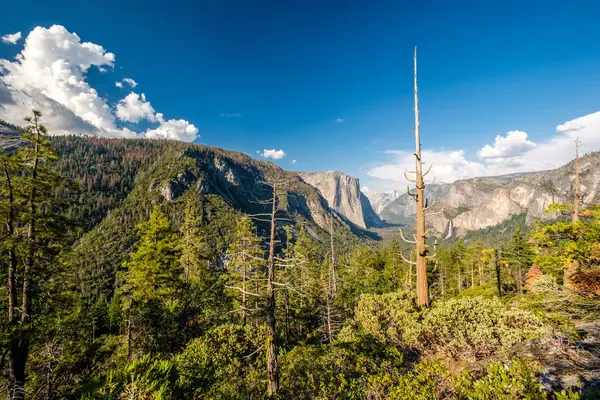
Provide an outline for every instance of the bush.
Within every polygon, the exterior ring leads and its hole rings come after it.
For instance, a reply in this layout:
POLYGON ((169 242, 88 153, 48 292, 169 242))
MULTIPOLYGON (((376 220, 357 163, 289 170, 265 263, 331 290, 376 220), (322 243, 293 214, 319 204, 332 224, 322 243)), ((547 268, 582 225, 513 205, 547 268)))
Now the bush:
POLYGON ((165 400, 173 398, 173 394, 175 387, 176 376, 172 363, 168 360, 155 359, 147 354, 138 360, 134 361, 115 371, 111 371, 107 374, 98 378, 94 379, 85 387, 82 399, 87 400, 123 398, 129 398, 155 400, 165 400))
POLYGON ((496 285, 491 283, 487 283, 485 284, 471 287, 461 292, 455 298, 473 297, 477 297, 494 298, 498 296, 498 290, 496 285))
POLYGON ((292 398, 296 400, 307 399, 353 399, 360 400, 365 398, 364 389, 368 378, 382 373, 397 370, 402 364, 403 360, 402 356, 396 349, 386 346, 371 336, 363 336, 352 341, 337 341, 327 345, 304 345, 295 347, 280 359, 281 369, 282 398, 292 398))
POLYGON ((536 375, 540 372, 538 365, 532 362, 518 359, 512 359, 508 363, 496 362, 491 362, 488 364, 484 375, 476 379, 470 371, 466 371, 458 377, 454 379, 454 387, 458 398, 478 400, 486 400, 490 399, 503 400, 521 399, 536 400, 543 400, 547 398, 542 386, 539 382, 536 375))
POLYGON ((205 336, 190 341, 184 350, 174 358, 176 367, 179 375, 178 383, 182 390, 191 398, 200 397, 210 399, 226 398, 231 399, 259 398, 266 390, 266 385, 262 371, 264 360, 264 353, 261 349, 262 344, 261 333, 249 327, 245 328, 237 325, 222 325, 210 331, 205 336))
POLYGON ((466 297, 461 299, 453 299, 436 305, 425 316, 422 328, 422 341, 438 350, 445 351, 454 356, 474 356, 478 357, 488 355, 501 348, 507 348, 525 339, 537 337, 543 332, 543 325, 531 312, 520 310, 516 308, 508 308, 498 299, 487 299, 479 297, 466 297))
POLYGON ((363 331, 374 336, 383 342, 389 345, 401 348, 413 348, 419 346, 419 337, 421 333, 421 326, 420 321, 422 316, 422 312, 416 304, 413 296, 405 292, 393 292, 380 295, 368 294, 362 295, 356 307, 354 320, 363 331))

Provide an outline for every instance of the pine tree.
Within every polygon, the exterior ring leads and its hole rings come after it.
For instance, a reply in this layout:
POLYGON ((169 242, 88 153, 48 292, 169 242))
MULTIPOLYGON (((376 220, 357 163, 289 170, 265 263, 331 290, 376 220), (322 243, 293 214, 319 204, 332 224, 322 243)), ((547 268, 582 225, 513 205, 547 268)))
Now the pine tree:
POLYGON ((240 311, 242 325, 246 325, 248 317, 248 311, 255 310, 260 306, 257 304, 258 296, 257 289, 265 266, 264 251, 261 247, 261 239, 256 236, 255 228, 251 220, 247 216, 243 216, 238 220, 232 240, 227 250, 227 256, 229 260, 228 269, 229 273, 228 286, 240 293, 239 298, 238 307, 240 311))
POLYGON ((181 270, 179 260, 180 256, 177 244, 177 239, 169 221, 157 205, 153 210, 148 221, 139 224, 138 229, 139 240, 136 244, 134 252, 130 254, 130 260, 123 263, 126 271, 123 275, 123 281, 122 292, 128 294, 134 302, 152 299, 160 299, 166 302, 173 301, 173 297, 181 287, 181 270))
POLYGON ((513 272, 516 288, 519 293, 522 293, 523 289, 523 276, 532 264, 533 257, 534 255, 531 246, 519 228, 516 228, 511 239, 507 245, 503 252, 503 258, 509 265, 513 272))
POLYGON ((211 272, 208 264, 207 249, 207 245, 200 233, 200 216, 198 215, 194 206, 194 199, 187 201, 183 222, 179 230, 180 234, 179 244, 180 258, 180 264, 183 274, 185 282, 193 282, 196 284, 209 285, 212 279, 211 272))
POLYGON ((121 276, 122 284, 118 291, 121 296, 123 309, 127 319, 126 336, 128 355, 131 355, 132 339, 136 340, 142 348, 151 350, 162 348, 164 343, 174 344, 168 342, 169 333, 164 331, 174 330, 167 322, 181 306, 181 295, 183 284, 181 269, 179 261, 180 257, 176 235, 173 231, 170 222, 156 205, 147 221, 138 224, 138 233, 139 239, 135 246, 135 250, 124 264, 124 271, 121 276), (164 325, 159 325, 158 320, 164 320, 164 325))
POLYGON ((52 163, 57 159, 56 154, 47 138, 47 130, 41 122, 42 113, 34 109, 31 117, 25 118, 29 124, 25 129, 22 137, 24 144, 15 155, 0 155, 0 163, 2 170, 2 198, 0 209, 5 238, 2 242, 2 253, 7 255, 8 273, 7 285, 8 309, 8 325, 10 330, 9 363, 10 380, 9 397, 13 399, 23 399, 25 395, 26 366, 33 337, 39 327, 38 317, 42 317, 47 304, 40 299, 47 295, 59 264, 57 260, 70 229, 64 216, 65 204, 55 195, 60 189, 68 195, 69 187, 66 179, 53 169, 52 163))

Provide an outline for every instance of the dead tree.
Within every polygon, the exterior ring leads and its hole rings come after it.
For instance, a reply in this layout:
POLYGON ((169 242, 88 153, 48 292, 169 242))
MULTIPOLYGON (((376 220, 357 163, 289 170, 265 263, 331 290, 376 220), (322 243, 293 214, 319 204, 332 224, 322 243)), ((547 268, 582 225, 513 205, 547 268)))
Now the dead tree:
POLYGON ((501 273, 500 260, 498 259, 502 256, 498 254, 500 252, 496 249, 494 249, 494 261, 496 273, 497 286, 499 297, 502 297, 502 290, 501 273))
POLYGON ((328 284, 326 296, 326 313, 327 335, 328 342, 331 342, 333 338, 333 316, 332 303, 334 302, 337 292, 337 277, 335 269, 335 257, 334 234, 333 216, 330 219, 329 233, 330 237, 330 256, 328 274, 328 284))
POLYGON ((415 245, 416 260, 415 262, 404 259, 408 263, 416 266, 417 301, 419 305, 429 305, 427 273, 427 259, 434 256, 428 256, 428 251, 426 243, 428 233, 425 229, 425 211, 433 205, 425 207, 425 197, 424 193, 425 187, 424 178, 431 170, 431 165, 427 171, 423 172, 423 162, 421 156, 420 125, 419 120, 418 98, 417 77, 417 54, 415 46, 414 55, 414 86, 415 138, 415 151, 413 154, 415 158, 415 171, 410 171, 415 175, 415 179, 409 178, 406 170, 404 174, 407 180, 415 184, 415 193, 411 192, 410 188, 407 189, 408 194, 414 198, 416 206, 416 222, 414 240, 412 241, 406 240, 402 234, 402 238, 407 242, 415 245))
MULTIPOLYGON (((277 221, 289 219, 278 216, 278 184, 263 183, 272 189, 271 199, 254 202, 270 208, 269 212, 247 215, 257 221, 269 223, 269 235, 267 241, 267 250, 266 269, 264 278, 255 279, 255 292, 249 291, 247 285, 248 277, 244 272, 242 286, 225 286, 239 291, 243 294, 242 302, 246 303, 247 296, 251 296, 257 299, 258 303, 255 309, 248 309, 244 303, 242 309, 244 314, 248 311, 260 311, 264 313, 267 332, 265 343, 269 399, 276 399, 279 388, 279 368, 277 358, 276 309, 276 303, 275 290, 276 286, 289 290, 289 285, 275 281, 275 269, 287 261, 279 258, 275 255, 276 239, 276 229, 277 221)), ((245 256, 252 256, 246 252, 245 256)))
POLYGON ((578 222, 580 217, 581 199, 581 189, 579 171, 579 140, 578 137, 575 141, 576 147, 575 171, 574 194, 572 216, 572 223, 578 222))

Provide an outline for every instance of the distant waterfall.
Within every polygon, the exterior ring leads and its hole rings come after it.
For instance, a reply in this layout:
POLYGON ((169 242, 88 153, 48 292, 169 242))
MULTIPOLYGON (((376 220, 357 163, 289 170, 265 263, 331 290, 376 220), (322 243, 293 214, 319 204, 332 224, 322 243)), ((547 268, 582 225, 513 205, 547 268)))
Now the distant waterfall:
POLYGON ((446 236, 445 235, 444 240, 450 239, 452 237, 453 233, 453 221, 451 220, 449 220, 446 236))

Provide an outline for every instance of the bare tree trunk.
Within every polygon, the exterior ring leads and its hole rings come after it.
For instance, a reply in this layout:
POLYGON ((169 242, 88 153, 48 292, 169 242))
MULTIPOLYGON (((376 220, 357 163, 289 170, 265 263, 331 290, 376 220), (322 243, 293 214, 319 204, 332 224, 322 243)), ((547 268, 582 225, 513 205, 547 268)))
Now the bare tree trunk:
POLYGON ((269 253, 267 265, 267 302, 266 313, 267 331, 266 350, 268 381, 268 395, 270 399, 276 398, 279 387, 279 370, 277 362, 276 347, 276 330, 275 307, 274 277, 275 261, 274 255, 275 239, 275 217, 277 209, 277 195, 276 186, 273 184, 273 194, 271 218, 271 226, 269 246, 269 253))
POLYGON ((478 263, 479 277, 479 285, 484 285, 483 268, 483 264, 481 260, 481 258, 478 263))
POLYGON ((424 188, 421 154, 420 129, 418 102, 417 77, 417 55, 415 46, 414 57, 414 89, 415 133, 415 143, 416 149, 414 154, 415 158, 416 190, 416 235, 415 239, 416 243, 416 257, 417 299, 419 305, 429 305, 428 293, 427 270, 427 261, 426 257, 427 253, 426 242, 425 219, 424 188))
POLYGON ((494 259, 496 274, 497 286, 499 297, 502 297, 502 291, 501 272, 499 258, 499 254, 498 250, 495 250, 495 255, 494 259))
POLYGON ((242 326, 245 326, 247 321, 247 306, 246 291, 247 267, 245 264, 243 267, 242 296, 242 326))
POLYGON ((579 170, 579 139, 575 140, 576 146, 575 171, 574 194, 573 206, 572 215, 572 223, 575 223, 579 221, 580 214, 581 200, 581 192, 579 170))
POLYGON ((327 298, 326 307, 326 319, 327 329, 328 341, 330 342, 332 341, 333 333, 332 323, 331 312, 331 306, 329 297, 327 298))
POLYGON ((334 238, 334 234, 333 217, 330 220, 330 250, 331 254, 330 259, 330 292, 331 296, 335 296, 337 292, 337 277, 335 269, 335 255, 334 238))
POLYGON ((441 294, 443 298, 445 294, 445 288, 444 275, 445 273, 443 264, 441 264, 440 271, 440 280, 441 294))
POLYGON ((471 288, 474 287, 474 264, 472 259, 471 262, 471 288))

